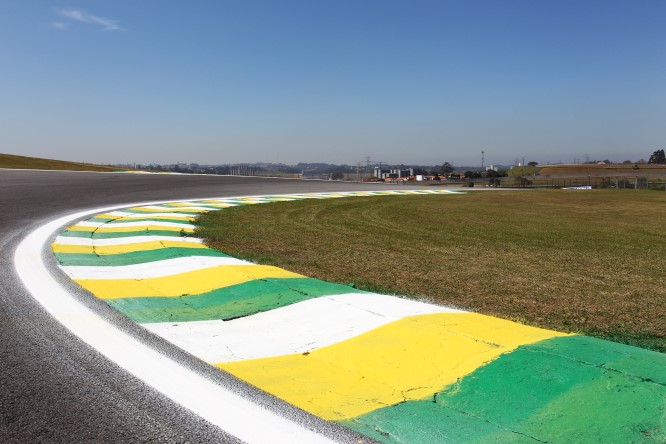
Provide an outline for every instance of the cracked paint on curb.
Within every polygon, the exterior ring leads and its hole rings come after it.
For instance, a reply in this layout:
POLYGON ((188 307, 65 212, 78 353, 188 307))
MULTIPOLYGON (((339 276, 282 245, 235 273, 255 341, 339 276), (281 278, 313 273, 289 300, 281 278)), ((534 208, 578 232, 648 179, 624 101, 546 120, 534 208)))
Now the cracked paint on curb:
POLYGON ((98 215, 74 225, 58 235, 52 247, 62 270, 83 287, 147 329, 209 363, 227 371, 307 411, 384 442, 549 442, 553 441, 662 442, 666 439, 666 355, 597 339, 531 327, 496 318, 404 299, 359 291, 344 285, 323 282, 277 268, 244 262, 208 248, 194 236, 194 220, 199 213, 243 205, 303 199, 416 194, 448 194, 438 190, 326 193, 197 200, 130 208, 98 215))

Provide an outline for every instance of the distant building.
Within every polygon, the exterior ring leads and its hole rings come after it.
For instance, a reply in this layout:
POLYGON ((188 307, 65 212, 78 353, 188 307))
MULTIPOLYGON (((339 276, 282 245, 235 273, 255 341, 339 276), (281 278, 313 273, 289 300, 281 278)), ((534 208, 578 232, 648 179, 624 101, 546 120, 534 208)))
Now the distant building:
POLYGON ((255 172, 254 168, 248 165, 244 164, 238 164, 240 165, 236 165, 230 166, 229 170, 229 174, 231 175, 244 176, 254 176, 255 172))
POLYGON ((413 168, 403 169, 405 170, 395 169, 383 169, 376 167, 373 173, 373 177, 380 179, 394 179, 413 176, 413 168))

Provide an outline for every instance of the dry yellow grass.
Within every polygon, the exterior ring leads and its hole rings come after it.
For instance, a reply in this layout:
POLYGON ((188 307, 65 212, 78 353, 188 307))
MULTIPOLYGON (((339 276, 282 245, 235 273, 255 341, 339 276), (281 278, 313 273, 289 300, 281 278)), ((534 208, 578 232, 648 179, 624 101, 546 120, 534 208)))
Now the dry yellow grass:
POLYGON ((58 170, 81 171, 96 171, 109 172, 125 170, 117 167, 82 163, 72 162, 57 160, 47 159, 0 153, 0 168, 27 169, 58 170))
POLYGON ((620 174, 629 176, 662 175, 666 174, 666 165, 652 164, 607 164, 603 165, 591 164, 563 164, 561 165, 547 165, 540 168, 539 174, 542 176, 565 175, 577 175, 582 176, 593 175, 612 176, 620 174))
POLYGON ((666 193, 634 190, 544 191, 521 191, 473 192, 465 195, 381 197, 290 202, 234 208, 202 216, 200 233, 214 247, 233 255, 330 281, 345 283, 353 282, 360 288, 425 298, 437 302, 557 330, 580 332, 666 352, 666 239, 663 232, 666 215, 666 193))

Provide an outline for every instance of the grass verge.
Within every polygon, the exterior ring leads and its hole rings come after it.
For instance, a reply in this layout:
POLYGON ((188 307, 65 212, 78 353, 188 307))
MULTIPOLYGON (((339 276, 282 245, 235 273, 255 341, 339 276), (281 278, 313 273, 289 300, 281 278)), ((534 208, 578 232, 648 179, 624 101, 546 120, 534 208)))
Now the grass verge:
POLYGON ((58 170, 81 171, 100 171, 105 172, 124 171, 124 169, 112 166, 108 166, 47 159, 8 154, 4 154, 0 153, 0 168, 25 169, 58 170))
POLYGON ((466 195, 404 196, 310 200, 238 207, 202 215, 198 232, 211 247, 240 258, 280 267, 309 276, 337 283, 354 283, 357 288, 414 297, 556 330, 581 333, 666 352, 665 236, 666 193, 628 190, 597 190, 589 191, 535 190, 518 192, 514 191, 472 192, 466 195))

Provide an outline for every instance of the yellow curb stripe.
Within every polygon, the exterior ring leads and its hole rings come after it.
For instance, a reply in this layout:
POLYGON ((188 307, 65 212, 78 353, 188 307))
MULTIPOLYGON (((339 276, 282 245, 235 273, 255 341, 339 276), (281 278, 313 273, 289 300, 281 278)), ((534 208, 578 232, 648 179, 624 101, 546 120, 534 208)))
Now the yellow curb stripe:
POLYGON ((214 290, 259 279, 274 278, 291 278, 304 276, 271 266, 254 265, 225 265, 163 277, 137 280, 133 279, 102 280, 90 279, 78 279, 74 281, 101 299, 111 299, 141 297, 177 297, 200 294, 214 290))
POLYGON ((93 227, 74 225, 67 228, 68 231, 93 232, 102 232, 106 233, 117 232, 127 232, 150 231, 168 231, 179 232, 194 233, 194 228, 186 228, 165 226, 153 225, 148 224, 144 225, 127 227, 114 227, 113 224, 107 224, 100 227, 93 227))
POLYGON ((156 220, 181 220, 185 222, 191 222, 196 220, 196 217, 188 215, 184 215, 175 213, 171 215, 155 215, 151 214, 145 215, 141 215, 133 212, 133 216, 131 215, 123 216, 119 216, 107 213, 102 213, 104 214, 95 215, 94 218, 104 218, 111 219, 115 222, 124 221, 132 222, 142 218, 148 218, 156 220))
POLYGON ((116 245, 98 246, 82 245, 52 244, 53 251, 56 253, 69 253, 90 254, 105 255, 129 253, 139 251, 143 251, 174 247, 183 248, 200 248, 204 247, 201 243, 195 242, 177 242, 165 240, 163 241, 156 241, 116 245))
POLYGON ((240 205, 235 204, 225 203, 206 203, 207 206, 223 209, 239 206, 240 205))
POLYGON ((324 419, 341 420, 352 418, 386 406, 409 400, 426 399, 488 362, 521 345, 533 343, 565 334, 523 325, 489 316, 472 313, 444 313, 409 317, 381 327, 351 339, 307 353, 228 363, 218 363, 217 366, 256 386, 324 419))
MULTIPOLYGON (((193 207, 202 206, 199 201, 194 202, 190 201, 185 201, 187 202, 173 202, 165 204, 163 204, 163 206, 172 207, 193 207)), ((207 205, 202 205, 205 206, 207 205)))
POLYGON ((165 207, 163 208, 156 208, 136 207, 132 207, 127 209, 129 210, 136 211, 142 213, 148 214, 153 213, 162 213, 166 212, 185 213, 185 214, 192 213, 201 213, 208 212, 210 209, 193 208, 189 207, 165 207))

